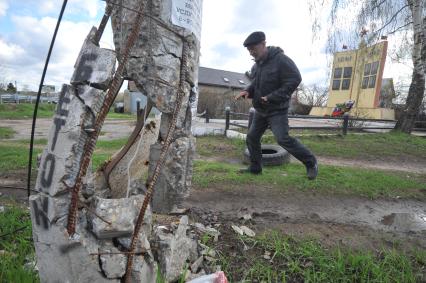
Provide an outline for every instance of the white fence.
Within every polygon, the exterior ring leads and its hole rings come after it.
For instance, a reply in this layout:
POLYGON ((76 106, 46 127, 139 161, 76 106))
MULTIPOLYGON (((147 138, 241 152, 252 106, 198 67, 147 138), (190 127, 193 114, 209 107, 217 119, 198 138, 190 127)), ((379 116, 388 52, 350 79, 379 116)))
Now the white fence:
MULTIPOLYGON (((35 103, 36 101, 36 96, 23 95, 17 94, 1 94, 0 97, 0 104, 7 103, 17 103, 15 104, 24 103, 35 103)), ((57 103, 58 99, 57 97, 49 97, 41 96, 40 98, 40 102, 43 103, 57 103)))

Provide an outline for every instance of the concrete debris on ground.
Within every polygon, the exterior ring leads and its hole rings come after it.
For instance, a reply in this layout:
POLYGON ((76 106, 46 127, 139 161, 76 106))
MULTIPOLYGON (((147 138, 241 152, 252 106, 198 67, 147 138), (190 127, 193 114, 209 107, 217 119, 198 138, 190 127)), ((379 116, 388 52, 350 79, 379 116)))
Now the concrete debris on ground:
POLYGON ((185 268, 186 262, 195 262, 199 257, 197 247, 198 249, 197 241, 194 235, 187 236, 187 232, 189 228, 189 223, 188 216, 183 216, 180 220, 178 228, 172 232, 166 230, 161 227, 157 227, 154 231, 155 243, 157 244, 156 249, 157 255, 159 262, 160 268, 166 281, 171 282, 178 280, 181 273, 185 268))
POLYGON ((237 215, 238 218, 246 221, 253 219, 252 213, 248 213, 244 211, 240 211, 237 215))
POLYGON ((239 227, 235 225, 232 225, 231 228, 238 234, 242 236, 243 234, 244 236, 244 231, 239 227))
POLYGON ((240 226, 240 228, 243 232, 246 235, 250 237, 255 237, 256 233, 255 235, 255 232, 246 226, 240 226))
POLYGON ((213 237, 215 242, 217 242, 219 235, 220 237, 220 232, 216 229, 211 227, 207 227, 200 223, 195 223, 194 226, 197 230, 204 234, 205 234, 209 235, 213 237))
POLYGON ((231 228, 238 234, 242 236, 245 235, 251 237, 255 237, 255 232, 246 226, 241 226, 231 225, 231 228))

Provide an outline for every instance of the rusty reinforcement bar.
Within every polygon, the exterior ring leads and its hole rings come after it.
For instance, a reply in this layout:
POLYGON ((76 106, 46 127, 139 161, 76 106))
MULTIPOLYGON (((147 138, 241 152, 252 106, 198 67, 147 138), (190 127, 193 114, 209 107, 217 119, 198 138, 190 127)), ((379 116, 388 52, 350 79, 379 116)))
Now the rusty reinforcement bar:
POLYGON ((151 178, 148 182, 148 188, 139 214, 137 220, 134 231, 133 233, 127 261, 126 271, 124 279, 124 283, 130 283, 131 273, 133 263, 134 251, 139 234, 140 229, 142 225, 147 207, 151 200, 157 180, 165 161, 170 144, 171 144, 180 110, 182 105, 182 101, 185 95, 184 86, 184 82, 187 77, 188 48, 189 49, 188 43, 183 37, 183 43, 180 76, 179 88, 177 92, 176 105, 172 116, 172 120, 162 147, 159 159, 156 164, 154 172, 151 178))
POLYGON ((139 135, 144 126, 146 121, 145 121, 152 109, 152 104, 148 101, 146 106, 143 110, 137 121, 137 123, 126 144, 108 163, 105 167, 103 171, 105 178, 106 182, 110 185, 109 180, 111 173, 117 165, 124 157, 139 138, 142 139, 142 136, 139 135))
POLYGON ((101 130, 103 123, 114 100, 122 84, 123 80, 122 75, 126 65, 131 50, 138 36, 142 22, 142 13, 144 8, 143 1, 140 1, 139 12, 132 27, 131 32, 127 40, 126 45, 119 61, 119 64, 107 93, 103 104, 96 118, 94 126, 95 131, 91 133, 84 146, 84 154, 80 165, 80 169, 77 176, 75 185, 71 188, 72 192, 71 202, 69 210, 67 228, 67 232, 71 237, 75 234, 78 205, 78 198, 79 192, 82 186, 82 181, 87 172, 95 147, 97 139, 101 130))
POLYGON ((112 8, 113 6, 106 3, 106 9, 100 24, 95 34, 92 39, 93 43, 99 46, 99 44, 101 37, 108 22, 110 16, 112 12, 113 8, 112 8))

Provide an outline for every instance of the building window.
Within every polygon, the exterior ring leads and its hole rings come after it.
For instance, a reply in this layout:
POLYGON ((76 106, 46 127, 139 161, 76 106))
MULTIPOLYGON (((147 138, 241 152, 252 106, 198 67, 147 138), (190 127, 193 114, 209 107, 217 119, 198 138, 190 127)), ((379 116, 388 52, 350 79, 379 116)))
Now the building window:
POLYGON ((365 64, 364 69, 364 74, 362 84, 362 89, 371 88, 375 88, 376 84, 377 74, 379 67, 379 61, 375 61, 375 62, 365 64))
POLYGON ((340 79, 342 76, 342 68, 335 68, 334 74, 334 78, 336 79, 340 79))
POLYGON ((340 88, 340 84, 341 80, 333 80, 332 90, 339 90, 340 88))
POLYGON ((371 68, 371 73, 369 74, 374 75, 372 74, 377 74, 379 63, 378 61, 374 62, 373 61, 371 68))
POLYGON ((348 90, 350 87, 350 79, 343 79, 342 84, 342 85, 341 89, 344 90, 348 90))
POLYGON ((374 88, 375 86, 376 79, 376 75, 372 76, 370 76, 369 79, 369 83, 368 87, 370 88, 374 88))
POLYGON ((343 74, 343 78, 349 78, 349 80, 352 76, 352 67, 345 67, 344 70, 343 74))
POLYGON ((368 76, 370 73, 371 68, 371 64, 369 63, 367 64, 365 64, 364 71, 364 76, 368 76))
POLYGON ((364 77, 362 83, 362 89, 366 89, 368 87, 369 77, 367 76, 368 77, 364 77))
POLYGON ((352 67, 345 67, 343 68, 339 67, 334 69, 332 88, 332 90, 348 90, 350 87, 351 80, 352 74, 352 67))

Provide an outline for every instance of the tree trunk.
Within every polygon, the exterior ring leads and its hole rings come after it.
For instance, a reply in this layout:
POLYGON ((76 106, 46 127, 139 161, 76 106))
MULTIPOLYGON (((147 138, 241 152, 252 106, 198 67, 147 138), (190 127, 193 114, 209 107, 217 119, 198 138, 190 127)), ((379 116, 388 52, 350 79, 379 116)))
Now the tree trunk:
POLYGON ((414 39, 412 57, 414 69, 413 68, 412 79, 407 98, 406 104, 404 107, 401 117, 396 123, 395 128, 396 129, 406 133, 411 133, 422 103, 425 91, 425 65, 424 50, 425 46, 424 33, 424 26, 422 22, 422 0, 408 0, 413 18, 413 35, 414 39))

